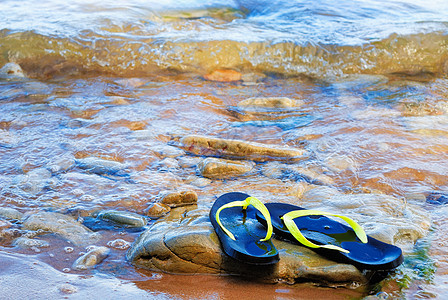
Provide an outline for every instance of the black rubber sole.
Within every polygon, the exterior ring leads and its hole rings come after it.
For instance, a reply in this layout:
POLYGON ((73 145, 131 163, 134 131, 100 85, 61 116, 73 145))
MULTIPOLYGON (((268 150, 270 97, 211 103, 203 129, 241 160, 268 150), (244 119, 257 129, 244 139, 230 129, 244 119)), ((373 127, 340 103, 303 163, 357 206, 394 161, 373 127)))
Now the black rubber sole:
POLYGON ((250 206, 245 210, 240 207, 235 207, 223 209, 220 213, 220 219, 222 224, 235 236, 236 240, 232 240, 222 229, 218 223, 215 216, 218 209, 229 202, 245 200, 249 195, 238 192, 227 193, 219 197, 214 203, 209 214, 210 220, 217 234, 225 253, 229 256, 243 263, 258 265, 268 265, 277 263, 279 260, 278 252, 271 240, 265 241, 259 241, 266 236, 266 229, 256 218, 257 211, 254 207, 250 206))

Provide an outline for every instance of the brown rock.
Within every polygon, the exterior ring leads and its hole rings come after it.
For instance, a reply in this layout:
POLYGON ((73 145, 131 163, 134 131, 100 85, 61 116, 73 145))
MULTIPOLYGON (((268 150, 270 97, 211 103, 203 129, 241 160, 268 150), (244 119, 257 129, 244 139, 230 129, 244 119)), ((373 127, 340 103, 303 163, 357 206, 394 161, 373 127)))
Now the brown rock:
POLYGON ((159 203, 155 202, 157 203, 151 203, 147 209, 145 211, 146 215, 151 218, 154 219, 156 219, 166 215, 167 214, 171 211, 171 208, 167 205, 163 203, 159 203))
POLYGON ((233 70, 219 69, 205 75, 204 76, 205 79, 210 81, 227 82, 238 81, 242 79, 242 74, 239 72, 233 70))
POLYGON ((258 97, 256 98, 248 98, 238 103, 238 107, 248 107, 269 108, 291 108, 303 105, 303 101, 296 100, 285 97, 258 97))
POLYGON ((243 161, 227 160, 209 157, 201 161, 198 165, 198 169, 202 176, 212 179, 220 179, 233 177, 247 173, 251 171, 256 163, 249 161, 243 161))
POLYGON ((194 191, 186 191, 176 192, 164 191, 159 194, 158 198, 159 198, 161 203, 169 206, 170 207, 175 207, 189 205, 197 203, 198 197, 197 193, 194 191))
POLYGON ((187 151, 194 154, 208 156, 216 156, 230 158, 238 158, 256 161, 281 160, 300 160, 306 158, 306 150, 275 145, 257 143, 239 140, 215 138, 206 136, 190 135, 182 138, 181 141, 183 148, 187 151))

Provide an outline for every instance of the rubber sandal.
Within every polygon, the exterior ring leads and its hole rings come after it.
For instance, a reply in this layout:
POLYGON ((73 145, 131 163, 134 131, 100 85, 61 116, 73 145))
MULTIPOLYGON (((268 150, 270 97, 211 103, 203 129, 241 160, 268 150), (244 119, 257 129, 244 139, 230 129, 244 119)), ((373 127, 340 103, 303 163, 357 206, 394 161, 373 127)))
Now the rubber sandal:
POLYGON ((210 220, 217 234, 225 253, 241 262, 259 265, 265 265, 274 264, 279 261, 278 251, 272 243, 271 238, 273 228, 270 222, 270 218, 269 213, 264 204, 257 199, 246 194, 237 192, 232 192, 220 196, 214 203, 210 211, 210 220), (259 212, 267 222, 265 222, 267 229, 256 220, 256 212, 259 212))
MULTIPOLYGON (((403 256, 400 248, 380 241, 366 235, 363 229, 354 221, 347 217, 315 210, 309 210, 293 205, 281 203, 269 203, 265 205, 271 216, 275 234, 283 238, 297 242, 314 250, 318 253, 332 260, 340 262, 352 264, 360 269, 379 270, 391 270, 399 266, 403 261, 403 256), (341 223, 324 216, 326 215, 341 218, 347 222, 350 226, 341 223)), ((258 212, 256 216, 261 223, 266 224, 266 218, 258 212)))

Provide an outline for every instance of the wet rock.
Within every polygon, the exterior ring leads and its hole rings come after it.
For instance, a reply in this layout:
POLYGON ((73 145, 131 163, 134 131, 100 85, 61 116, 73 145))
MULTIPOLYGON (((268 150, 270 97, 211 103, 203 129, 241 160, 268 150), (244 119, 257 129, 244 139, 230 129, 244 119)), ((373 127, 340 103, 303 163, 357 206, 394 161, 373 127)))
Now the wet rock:
POLYGON ((1 236, 1 232, 6 229, 10 228, 12 225, 11 223, 6 220, 1 220, 0 218, 0 238, 1 236))
POLYGON ((116 175, 122 175, 126 174, 127 165, 116 161, 107 160, 95 157, 85 157, 87 158, 77 159, 76 162, 77 166, 92 173, 101 175, 105 174, 116 175))
POLYGON ((99 247, 95 246, 90 246, 88 252, 83 255, 76 260, 73 265, 72 268, 76 270, 84 270, 89 269, 94 267, 100 263, 108 256, 110 252, 109 248, 103 246, 99 247))
POLYGON ((80 118, 74 118, 76 119, 71 119, 61 122, 61 126, 72 129, 84 127, 89 125, 91 122, 92 121, 80 118))
POLYGON ((177 160, 173 158, 169 157, 167 157, 161 161, 159 165, 163 168, 170 169, 176 169, 180 168, 180 166, 177 160))
POLYGON ((313 170, 293 165, 284 164, 277 162, 269 162, 263 166, 262 170, 262 174, 270 178, 279 179, 287 179, 297 181, 305 181, 309 183, 321 185, 333 185, 334 183, 333 179, 325 174, 321 174, 313 170))
POLYGON ((285 97, 260 97, 256 98, 249 98, 242 101, 236 105, 240 108, 291 108, 298 107, 304 104, 303 101, 299 100, 292 99, 285 97))
POLYGON ((441 108, 437 106, 432 103, 426 102, 411 102, 409 103, 403 103, 399 105, 398 109, 402 112, 403 116, 417 116, 436 115, 440 115, 444 113, 444 112, 441 108))
POLYGON ((13 246, 25 249, 29 248, 36 251, 37 252, 39 252, 39 248, 49 247, 51 245, 46 241, 38 239, 33 239, 25 237, 19 237, 21 238, 17 238, 13 243, 13 246))
POLYGON ((64 155, 64 156, 53 158, 47 165, 47 169, 49 169, 53 174, 69 170, 70 169, 75 166, 75 159, 73 156, 69 155, 64 155))
POLYGON ((238 158, 256 161, 281 160, 300 160, 306 158, 306 152, 304 149, 300 149, 274 145, 243 141, 242 140, 224 139, 204 136, 190 135, 182 138, 181 142, 186 151, 197 155, 214 156, 229 158, 238 158))
POLYGON ((24 191, 34 195, 38 194, 50 184, 52 175, 50 171, 45 168, 38 168, 32 170, 26 174, 18 176, 17 186, 24 191))
POLYGON ((161 156, 167 158, 165 157, 170 157, 172 158, 181 156, 185 155, 185 152, 182 150, 178 148, 172 146, 166 145, 157 145, 159 146, 152 147, 151 150, 152 150, 161 156))
POLYGON ((24 78, 26 77, 21 67, 16 63, 15 63, 11 62, 13 63, 8 63, 3 66, 0 70, 0 78, 11 79, 20 78, 24 78))
POLYGON ((73 294, 78 292, 78 288, 77 287, 67 283, 59 286, 58 288, 61 293, 69 295, 69 294, 73 294))
POLYGON ((101 212, 98 214, 98 218, 105 220, 107 220, 123 225, 130 227, 142 227, 146 225, 147 221, 145 217, 138 214, 124 211, 120 211, 110 210, 108 211, 101 212))
POLYGON ((194 186, 199 187, 203 187, 208 186, 212 182, 211 180, 206 178, 193 175, 187 177, 185 181, 187 183, 194 186))
POLYGON ((242 79, 242 74, 239 72, 232 70, 227 70, 221 69, 223 70, 216 70, 211 72, 211 73, 204 75, 205 79, 210 81, 227 82, 238 81, 242 79))
POLYGON ((0 147, 11 148, 12 148, 18 145, 19 141, 19 139, 16 135, 9 131, 8 130, 0 129, 0 147))
POLYGON ((202 176, 212 179, 220 179, 229 178, 245 174, 251 171, 254 167, 256 163, 249 161, 243 161, 227 160, 209 157, 200 162, 198 165, 198 170, 202 176))
POLYGON ((0 207, 0 217, 2 218, 16 220, 21 220, 23 217, 23 213, 22 213, 15 209, 6 207, 0 207))
POLYGON ((238 274, 252 277, 262 281, 276 282, 280 280, 292 282, 307 280, 324 285, 342 285, 354 282, 365 283, 366 279, 358 269, 350 265, 336 263, 323 258, 307 248, 277 240, 273 240, 280 254, 280 262, 272 267, 248 265, 236 261, 223 253, 218 239, 208 218, 208 209, 196 209, 191 211, 183 212, 174 217, 175 212, 160 220, 138 238, 126 254, 126 258, 135 265, 152 270, 176 273, 191 273, 238 274))
POLYGON ((58 235, 76 245, 85 245, 94 242, 99 238, 99 235, 93 232, 70 216, 65 215, 53 212, 38 212, 27 217, 23 223, 23 229, 36 231, 41 230, 50 232, 58 235))
POLYGON ((261 73, 245 73, 247 74, 243 74, 241 80, 243 81, 243 85, 256 85, 264 79, 266 78, 266 75, 265 75, 261 73))
POLYGON ((356 168, 356 164, 355 160, 346 155, 343 155, 339 156, 332 156, 326 159, 325 163, 327 167, 333 171, 338 172, 346 170, 350 170, 354 171, 356 168))
POLYGON ((157 203, 151 203, 145 211, 146 215, 151 218, 154 219, 156 219, 166 215, 167 214, 171 211, 171 207, 165 204, 156 202, 157 203))
POLYGON ((131 245, 129 242, 122 239, 116 239, 112 241, 109 241, 107 244, 107 245, 112 248, 119 250, 127 250, 131 245))
POLYGON ((169 206, 170 207, 175 207, 189 205, 196 204, 198 199, 198 196, 195 191, 184 191, 178 192, 166 191, 162 191, 157 197, 160 202, 161 203, 169 206))

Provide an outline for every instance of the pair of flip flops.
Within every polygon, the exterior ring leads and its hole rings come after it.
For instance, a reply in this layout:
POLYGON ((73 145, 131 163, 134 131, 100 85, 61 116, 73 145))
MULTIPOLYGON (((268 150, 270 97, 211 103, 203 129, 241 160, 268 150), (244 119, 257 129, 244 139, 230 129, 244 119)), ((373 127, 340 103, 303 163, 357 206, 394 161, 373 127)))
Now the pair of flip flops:
POLYGON ((347 217, 314 210, 307 210, 297 206, 281 203, 272 203, 264 204, 256 198, 240 192, 225 193, 217 199, 210 210, 210 220, 219 238, 224 251, 229 256, 246 263, 260 265, 276 264, 279 260, 279 254, 271 240, 273 232, 279 237, 304 245, 335 261, 352 264, 361 269, 382 270, 390 270, 399 266, 403 261, 403 256, 400 248, 380 241, 366 235, 363 229, 354 221, 347 217), (348 223, 348 226, 325 216, 338 217, 348 223))

